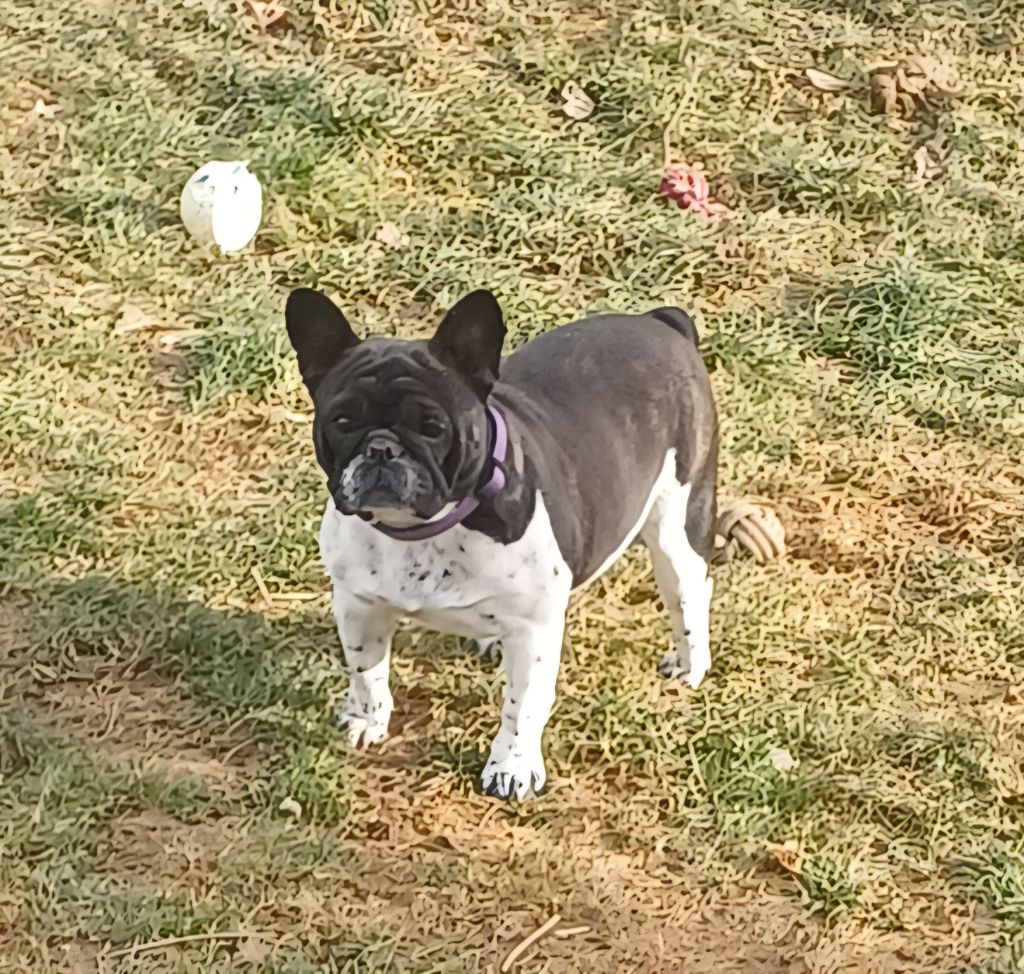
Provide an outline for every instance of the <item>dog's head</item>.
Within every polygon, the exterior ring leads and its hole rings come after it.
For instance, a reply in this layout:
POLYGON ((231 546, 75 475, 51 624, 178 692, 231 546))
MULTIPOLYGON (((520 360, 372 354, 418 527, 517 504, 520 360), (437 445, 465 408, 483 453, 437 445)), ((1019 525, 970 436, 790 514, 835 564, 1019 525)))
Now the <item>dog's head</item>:
POLYGON ((472 493, 487 458, 488 428, 484 404, 497 378, 505 330, 498 302, 488 291, 476 291, 459 301, 445 316, 430 340, 358 339, 341 311, 323 293, 299 288, 289 296, 286 308, 287 330, 315 408, 313 435, 318 462, 326 474, 329 491, 341 513, 374 516, 398 525, 432 517, 472 493))

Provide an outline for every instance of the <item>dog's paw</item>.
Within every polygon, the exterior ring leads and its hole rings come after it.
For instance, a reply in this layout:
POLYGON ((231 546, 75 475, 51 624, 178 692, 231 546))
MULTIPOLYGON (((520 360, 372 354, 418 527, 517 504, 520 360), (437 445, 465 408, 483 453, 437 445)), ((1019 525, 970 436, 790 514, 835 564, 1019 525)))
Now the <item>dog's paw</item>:
POLYGON ((372 744, 379 743, 387 737, 389 712, 382 710, 383 716, 372 716, 358 715, 351 712, 351 707, 347 704, 333 716, 332 723, 337 729, 346 734, 350 745, 357 748, 365 748, 372 744))
POLYGON ((486 639, 482 640, 470 639, 465 641, 464 648, 468 655, 491 661, 495 661, 500 653, 501 647, 500 639, 486 639))
POLYGON ((545 784, 546 776, 542 757, 539 752, 531 755, 518 751, 513 745, 513 749, 501 762, 490 757, 481 777, 481 786, 484 794, 504 800, 521 800, 537 795, 545 784))
POLYGON ((710 666, 710 660, 705 663, 696 658, 696 654, 677 651, 671 651, 664 655, 658 667, 658 672, 663 678, 670 679, 685 680, 691 688, 695 689, 700 685, 710 666))

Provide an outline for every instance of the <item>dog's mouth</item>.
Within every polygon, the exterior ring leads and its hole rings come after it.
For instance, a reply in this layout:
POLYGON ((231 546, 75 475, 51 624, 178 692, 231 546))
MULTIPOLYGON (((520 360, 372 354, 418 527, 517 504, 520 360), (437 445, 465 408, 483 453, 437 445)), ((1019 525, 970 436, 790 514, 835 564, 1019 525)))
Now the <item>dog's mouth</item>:
POLYGON ((412 522, 433 517, 444 506, 444 501, 437 497, 427 472, 421 464, 409 456, 389 457, 360 455, 344 468, 334 493, 335 504, 342 513, 389 521, 399 520, 412 522))

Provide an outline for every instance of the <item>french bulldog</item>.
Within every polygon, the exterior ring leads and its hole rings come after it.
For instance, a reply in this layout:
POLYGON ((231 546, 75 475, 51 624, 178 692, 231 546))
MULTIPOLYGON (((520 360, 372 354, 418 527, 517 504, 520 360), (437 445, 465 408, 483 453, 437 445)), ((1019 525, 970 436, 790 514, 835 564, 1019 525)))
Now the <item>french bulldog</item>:
POLYGON ((471 639, 483 652, 500 648, 505 679, 500 724, 481 777, 484 793, 517 801, 539 791, 546 781, 541 735, 553 706, 569 594, 603 573, 639 535, 650 550, 658 589, 671 621, 673 645, 660 662, 659 673, 698 686, 710 666, 709 611, 716 502, 718 424, 710 384, 692 320, 678 308, 664 307, 639 315, 599 314, 556 328, 501 359, 506 331, 498 301, 486 289, 473 292, 453 305, 428 341, 357 337, 341 311, 322 293, 298 288, 287 299, 286 324, 301 375, 314 403, 313 442, 330 493, 319 536, 322 559, 333 588, 332 606, 350 679, 346 700, 334 719, 355 746, 384 740, 393 708, 388 664, 393 633, 403 615, 439 631, 471 639))

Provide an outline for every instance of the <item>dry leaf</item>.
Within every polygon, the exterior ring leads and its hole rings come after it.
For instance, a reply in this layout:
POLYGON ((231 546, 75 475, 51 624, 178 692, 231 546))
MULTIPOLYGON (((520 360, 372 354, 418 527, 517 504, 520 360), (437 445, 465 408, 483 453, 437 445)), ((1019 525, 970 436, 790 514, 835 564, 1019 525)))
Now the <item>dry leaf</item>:
POLYGON ((892 114, 898 104, 896 84, 896 80, 893 75, 883 72, 873 74, 869 82, 871 109, 875 114, 892 114))
POLYGON ((238 959, 249 963, 256 967, 260 967, 272 951, 272 947, 260 938, 250 937, 241 941, 234 956, 238 959))
POLYGON ((384 222, 377 230, 375 234, 375 239, 379 242, 392 249, 398 249, 409 244, 409 237, 405 234, 394 224, 389 222, 384 222))
POLYGON ((31 111, 40 117, 45 118, 53 118, 59 110, 59 105, 55 104, 47 104, 41 99, 37 99, 31 111))
POLYGON ((943 64, 936 59, 921 55, 917 55, 906 58, 901 62, 901 66, 907 75, 920 75, 926 84, 945 94, 951 95, 956 93, 955 88, 956 80, 953 68, 943 64))
POLYGON ((834 75, 818 69, 812 68, 805 69, 805 75, 814 87, 827 92, 836 92, 844 90, 849 86, 849 83, 834 75))
POLYGON ((928 86, 928 80, 923 76, 908 76, 904 70, 901 69, 896 71, 895 78, 897 88, 912 95, 920 95, 924 93, 928 86))
POLYGON ((284 5, 273 0, 266 2, 259 0, 246 0, 244 5, 251 18, 253 27, 257 30, 263 32, 273 29, 279 29, 287 26, 288 17, 290 12, 284 5))
POLYGON ((97 963, 97 955, 100 949, 98 944, 90 943, 70 943, 61 946, 64 953, 63 963, 59 969, 65 974, 93 974, 98 970, 97 963))
POLYGON ((561 97, 565 100, 562 109, 567 116, 576 120, 584 120, 589 117, 594 110, 596 104, 575 81, 567 81, 561 92, 561 97))
POLYGON ((877 114, 897 114, 909 119, 920 109, 933 108, 946 97, 955 94, 952 70, 934 59, 921 56, 913 56, 894 62, 888 62, 876 69, 870 77, 871 109, 877 114))
POLYGON ((302 813, 302 806, 293 798, 289 796, 282 800, 278 807, 279 810, 293 815, 297 818, 300 818, 302 813))
POLYGON ((795 840, 788 840, 783 844, 766 843, 766 849, 778 862, 787 871, 799 874, 802 870, 802 854, 799 847, 799 843, 795 840))
POLYGON ((782 773, 796 769, 799 765, 799 761, 785 748, 777 748, 770 751, 768 755, 769 762, 776 770, 782 773))

